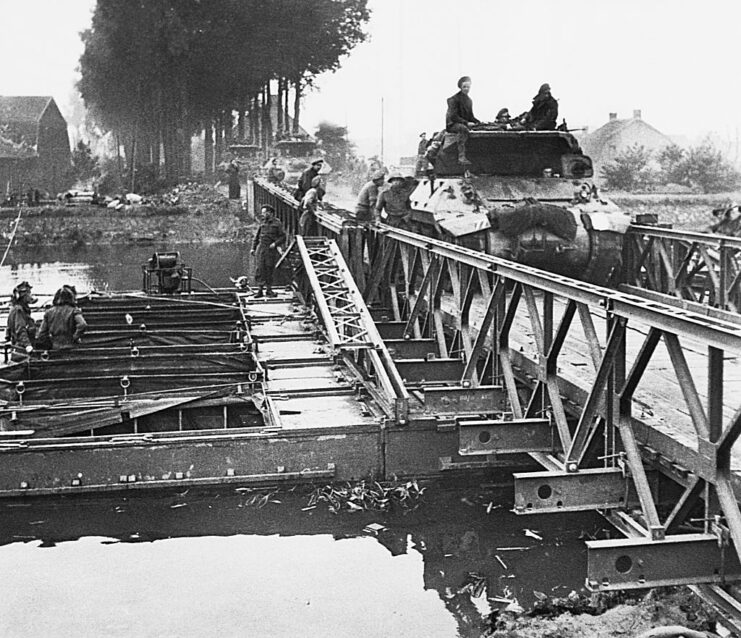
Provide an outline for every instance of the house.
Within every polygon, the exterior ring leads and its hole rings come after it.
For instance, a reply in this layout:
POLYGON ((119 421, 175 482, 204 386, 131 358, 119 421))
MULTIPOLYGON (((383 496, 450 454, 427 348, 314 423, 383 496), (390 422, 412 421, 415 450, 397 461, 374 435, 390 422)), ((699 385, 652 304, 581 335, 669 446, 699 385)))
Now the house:
POLYGON ((4 194, 10 192, 23 193, 31 188, 55 194, 68 186, 71 164, 71 153, 66 121, 51 96, 0 96, 0 191, 4 194))
POLYGON ((640 110, 634 110, 632 119, 618 119, 617 113, 610 113, 608 122, 591 133, 581 137, 580 144, 583 150, 593 161, 595 176, 599 176, 602 167, 611 162, 625 149, 636 144, 641 145, 646 149, 654 152, 654 157, 663 148, 672 144, 672 140, 642 119, 640 110))

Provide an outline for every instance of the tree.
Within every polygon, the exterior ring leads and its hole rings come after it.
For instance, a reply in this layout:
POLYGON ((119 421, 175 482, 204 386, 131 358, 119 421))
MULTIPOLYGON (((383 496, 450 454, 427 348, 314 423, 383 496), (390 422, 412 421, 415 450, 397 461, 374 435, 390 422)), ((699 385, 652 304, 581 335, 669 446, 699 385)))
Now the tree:
POLYGON ((700 189, 703 193, 720 192, 734 190, 739 184, 740 175, 731 164, 724 157, 721 151, 716 148, 710 140, 706 139, 699 146, 690 148, 682 164, 686 176, 685 181, 686 185, 700 189))
POLYGON ((635 144, 623 150, 611 163, 602 167, 601 174, 610 188, 631 191, 644 189, 652 184, 654 180, 653 172, 649 165, 652 153, 641 145, 635 144))
POLYGON ((73 172, 76 180, 80 181, 84 181, 99 175, 98 159, 93 156, 90 145, 80 140, 72 153, 73 172))
POLYGON ((315 135, 325 153, 326 159, 334 171, 343 171, 347 169, 349 161, 354 157, 354 145, 347 139, 347 128, 329 122, 323 121, 318 126, 315 135))
POLYGON ((220 155, 231 136, 235 109, 245 138, 245 122, 250 122, 249 139, 267 148, 272 142, 271 81, 279 81, 279 105, 287 112, 289 80, 294 88, 294 128, 298 129, 301 94, 318 73, 338 68, 340 59, 367 36, 362 30, 369 17, 366 0, 222 0, 130 0, 97 0, 91 28, 82 35, 84 50, 80 60, 81 78, 78 87, 87 107, 105 130, 113 131, 124 147, 129 172, 135 180, 137 166, 151 165, 158 170, 162 148, 166 176, 171 182, 190 171, 190 136, 204 130, 207 173, 221 159, 220 155))
POLYGON ((657 156, 657 160, 661 169, 659 179, 662 184, 685 184, 687 176, 686 173, 686 159, 687 155, 684 149, 675 144, 672 144, 661 149, 657 156))

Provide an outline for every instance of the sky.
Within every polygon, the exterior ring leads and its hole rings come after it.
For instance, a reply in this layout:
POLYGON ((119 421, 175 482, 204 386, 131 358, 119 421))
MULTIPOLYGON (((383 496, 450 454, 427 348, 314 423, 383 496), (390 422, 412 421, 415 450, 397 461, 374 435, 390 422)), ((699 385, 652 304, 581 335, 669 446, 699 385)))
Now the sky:
MULTIPOLYGON (((608 120, 608 112, 617 112, 619 117, 631 117, 635 108, 642 110, 642 118, 666 134, 681 136, 695 142, 712 130, 734 155, 741 129, 741 73, 737 67, 741 56, 738 33, 741 22, 741 3, 736 0, 532 0, 520 4, 507 0, 369 0, 372 16, 367 28, 370 37, 344 58, 339 71, 317 77, 316 88, 305 97, 302 124, 312 133, 322 119, 348 127, 350 137, 366 157, 381 152, 381 130, 386 161, 414 154, 420 131, 435 132, 444 125, 445 99, 457 91, 456 82, 461 75, 471 75, 474 110, 480 120, 491 120, 504 105, 514 114, 527 110, 539 86, 547 81, 559 103, 560 114, 572 128, 587 126, 593 130, 608 120)), ((52 94, 64 112, 68 110, 82 47, 78 33, 89 25, 94 0, 0 0, 0 12, 6 23, 0 43, 3 94, 10 95, 52 94)))

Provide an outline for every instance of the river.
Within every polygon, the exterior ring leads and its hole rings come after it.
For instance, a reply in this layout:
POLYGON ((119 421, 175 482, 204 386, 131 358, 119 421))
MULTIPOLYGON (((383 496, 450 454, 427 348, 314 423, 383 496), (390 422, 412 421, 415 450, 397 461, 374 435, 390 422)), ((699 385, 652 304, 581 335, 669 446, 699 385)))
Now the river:
MULTIPOLYGON (((603 522, 594 513, 519 517, 510 512, 512 489, 477 485, 454 489, 430 485, 415 510, 331 514, 324 506, 308 509, 308 494, 299 491, 275 493, 255 504, 254 493, 232 489, 0 502, 0 635, 13 637, 60 636, 180 636, 324 637, 328 636, 478 638, 487 626, 488 615, 511 599, 527 609, 540 593, 563 596, 582 587, 587 564, 583 536, 596 534, 603 522), (465 588, 474 579, 486 587, 465 588)), ((74 283, 79 290, 136 289, 141 285, 141 265, 156 250, 179 250, 198 278, 212 286, 230 286, 229 277, 249 273, 249 255, 244 246, 215 244, 202 246, 186 245, 50 248, 11 252, 0 274, 1 292, 9 292, 18 281, 29 280, 37 293, 50 294, 63 283, 74 283)))

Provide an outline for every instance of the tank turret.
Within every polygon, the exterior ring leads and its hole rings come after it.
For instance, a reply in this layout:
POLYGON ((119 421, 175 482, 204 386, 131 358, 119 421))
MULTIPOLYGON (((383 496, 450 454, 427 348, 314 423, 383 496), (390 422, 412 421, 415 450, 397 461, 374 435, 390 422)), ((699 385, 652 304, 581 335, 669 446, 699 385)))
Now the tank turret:
POLYGON ((467 155, 471 165, 462 166, 458 161, 455 137, 442 140, 431 171, 420 176, 411 197, 412 217, 418 231, 492 254, 558 273, 602 284, 607 283, 611 273, 620 264, 623 237, 630 223, 630 216, 602 196, 591 179, 593 172, 591 159, 582 152, 576 139, 569 132, 495 130, 486 127, 472 130, 467 145, 467 155))

